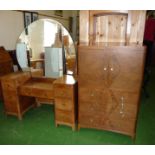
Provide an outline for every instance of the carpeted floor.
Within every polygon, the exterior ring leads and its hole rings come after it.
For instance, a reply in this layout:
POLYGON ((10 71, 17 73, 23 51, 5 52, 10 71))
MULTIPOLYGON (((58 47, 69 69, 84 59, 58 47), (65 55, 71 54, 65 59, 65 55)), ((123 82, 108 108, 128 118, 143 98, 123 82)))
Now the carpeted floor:
POLYGON ((137 128, 136 139, 134 142, 130 137, 112 132, 92 129, 80 129, 80 131, 72 131, 71 127, 64 126, 60 126, 56 128, 54 124, 54 118, 53 107, 49 105, 43 105, 38 108, 32 109, 25 114, 23 120, 19 121, 16 117, 12 116, 5 117, 3 110, 3 105, 4 104, 0 103, 0 144, 58 144, 71 144, 69 145, 76 144, 105 144, 155 144, 155 92, 155 70, 154 68, 151 74, 151 79, 148 87, 150 98, 146 99, 142 93, 140 106, 140 110, 139 114, 137 128))

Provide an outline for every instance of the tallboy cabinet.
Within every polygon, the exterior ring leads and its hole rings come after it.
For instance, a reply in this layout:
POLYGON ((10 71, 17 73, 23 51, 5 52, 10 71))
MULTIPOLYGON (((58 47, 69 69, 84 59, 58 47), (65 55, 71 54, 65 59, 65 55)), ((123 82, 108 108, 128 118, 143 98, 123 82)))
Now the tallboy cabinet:
POLYGON ((145 61, 145 47, 142 46, 143 36, 145 21, 145 11, 95 11, 80 11, 80 44, 78 48, 78 124, 79 130, 81 127, 88 128, 93 128, 107 130, 116 132, 128 135, 134 138, 135 137, 140 95, 145 61))

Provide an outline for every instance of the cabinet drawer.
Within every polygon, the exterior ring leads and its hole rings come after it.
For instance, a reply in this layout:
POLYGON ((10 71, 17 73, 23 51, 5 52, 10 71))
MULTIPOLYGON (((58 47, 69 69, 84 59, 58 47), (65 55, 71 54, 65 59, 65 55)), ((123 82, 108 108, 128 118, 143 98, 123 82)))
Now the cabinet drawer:
POLYGON ((16 90, 16 87, 14 81, 8 81, 10 82, 4 81, 2 81, 2 88, 5 90, 16 90))
POLYGON ((24 87, 20 87, 19 92, 20 95, 27 96, 31 96, 32 94, 32 92, 30 88, 24 87))
POLYGON ((79 97, 80 103, 82 101, 86 102, 84 101, 88 102, 86 101, 93 101, 94 102, 103 100, 105 95, 106 95, 103 90, 104 89, 98 88, 79 88, 79 97))
POLYGON ((136 123, 135 119, 116 119, 118 118, 112 119, 109 118, 105 115, 106 116, 102 115, 97 115, 85 114, 83 113, 79 115, 79 122, 80 126, 84 126, 85 127, 101 129, 113 131, 125 133, 129 135, 132 135, 134 133, 135 127, 135 121, 136 123))
POLYGON ((17 92, 13 90, 4 90, 3 92, 4 100, 17 100, 18 99, 17 92))
POLYGON ((73 116, 72 112, 59 110, 57 109, 55 109, 55 115, 56 121, 64 122, 69 123, 73 123, 74 121, 74 114, 73 116))
POLYGON ((79 124, 82 126, 93 128, 95 128, 102 129, 104 126, 106 119, 104 116, 104 115, 89 114, 87 113, 80 113, 79 116, 79 124))
POLYGON ((53 91, 50 90, 46 91, 48 90, 34 89, 32 90, 31 91, 31 95, 29 96, 33 96, 43 98, 53 99, 53 91))
POLYGON ((69 111, 73 109, 73 103, 71 99, 60 98, 56 98, 55 101, 55 105, 56 109, 65 110, 69 110, 69 111))
POLYGON ((79 113, 93 114, 96 115, 96 113, 101 114, 105 114, 106 110, 106 104, 101 100, 96 101, 92 101, 88 100, 89 101, 80 101, 79 104, 80 104, 79 109, 79 113))
POLYGON ((135 128, 136 120, 134 119, 127 119, 121 120, 117 119, 109 120, 111 119, 107 120, 106 125, 105 123, 105 128, 110 129, 108 130, 115 131, 125 133, 129 134, 127 135, 131 135, 135 132, 135 128))
POLYGON ((13 112, 17 113, 18 111, 18 107, 17 109, 18 103, 13 101, 14 100, 9 100, 11 101, 5 101, 4 103, 5 107, 5 111, 8 112, 13 112))
POLYGON ((122 119, 120 120, 129 119, 136 119, 137 115, 138 106, 134 105, 125 104, 123 107, 123 108, 122 110, 121 105, 119 105, 116 107, 113 106, 112 108, 109 108, 110 110, 106 112, 109 118, 114 119, 122 119))
POLYGON ((62 85, 64 86, 58 85, 60 86, 55 86, 54 91, 54 93, 55 97, 59 97, 72 98, 73 94, 73 90, 71 86, 66 86, 62 85))
POLYGON ((17 96, 7 95, 9 96, 4 96, 4 101, 7 102, 12 102, 13 104, 19 101, 19 98, 17 96))
POLYGON ((21 76, 20 78, 16 79, 16 85, 17 87, 22 85, 23 84, 27 81, 28 81, 30 77, 28 76, 21 76))

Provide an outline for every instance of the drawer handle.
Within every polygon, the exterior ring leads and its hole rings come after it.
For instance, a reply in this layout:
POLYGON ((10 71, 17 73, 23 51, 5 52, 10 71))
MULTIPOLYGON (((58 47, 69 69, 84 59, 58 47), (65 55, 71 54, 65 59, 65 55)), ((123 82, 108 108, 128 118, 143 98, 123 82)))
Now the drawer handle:
POLYGON ((104 71, 108 70, 106 69, 108 68, 104 67, 104 71))
POLYGON ((114 71, 114 69, 112 68, 109 69, 112 71, 114 71))
POLYGON ((124 111, 124 97, 122 95, 121 100, 121 106, 120 113, 122 118, 125 116, 124 111))

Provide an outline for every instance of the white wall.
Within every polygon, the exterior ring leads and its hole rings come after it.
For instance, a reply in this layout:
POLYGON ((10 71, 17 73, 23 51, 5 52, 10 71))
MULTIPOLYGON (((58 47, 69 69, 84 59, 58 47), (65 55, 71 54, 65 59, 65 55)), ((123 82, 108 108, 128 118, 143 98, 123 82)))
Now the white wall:
POLYGON ((16 44, 17 40, 17 39, 22 31, 23 31, 24 26, 23 21, 23 14, 21 12, 11 11, 0 11, 0 46, 4 46, 6 49, 11 50, 15 49, 16 44))
MULTIPOLYGON (((14 50, 16 46, 16 41, 17 43, 18 38, 23 30, 24 30, 24 23, 23 16, 23 12, 7 10, 0 10, 0 46, 4 46, 7 50, 14 50)), ((64 19, 56 19, 61 23, 68 29, 69 24, 69 20, 65 20, 70 16, 74 16, 72 15, 76 14, 76 11, 67 10, 63 11, 63 18, 66 18, 64 19)), ((54 11, 52 10, 41 10, 36 12, 47 15, 52 16, 54 15, 54 11)), ((44 18, 51 18, 49 17, 43 16, 39 16, 39 19, 44 18)), ((52 18, 55 19, 57 18, 52 18)))

